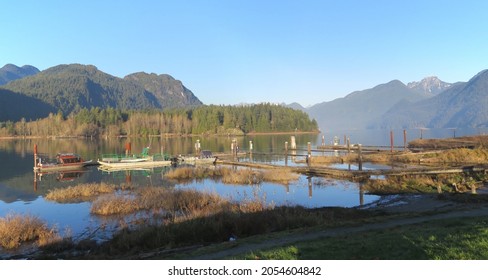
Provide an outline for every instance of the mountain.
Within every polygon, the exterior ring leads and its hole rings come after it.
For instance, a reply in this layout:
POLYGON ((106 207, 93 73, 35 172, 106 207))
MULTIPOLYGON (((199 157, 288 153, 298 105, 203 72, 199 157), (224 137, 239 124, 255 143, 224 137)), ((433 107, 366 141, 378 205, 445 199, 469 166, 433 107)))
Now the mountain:
POLYGON ((51 112, 56 112, 56 109, 52 106, 42 101, 35 98, 15 93, 11 91, 4 89, 0 88, 0 121, 10 120, 13 121, 18 121, 24 118, 28 121, 29 120, 36 119, 40 116, 47 116, 51 112))
POLYGON ((449 88, 452 84, 441 81, 438 77, 434 76, 430 76, 432 77, 427 77, 423 79, 419 82, 411 82, 407 84, 407 87, 425 95, 431 97, 436 95, 449 88))
POLYGON ((188 89, 179 80, 175 80, 172 76, 165 74, 159 75, 153 74, 149 74, 142 72, 132 74, 125 76, 124 80, 130 81, 139 84, 146 90, 154 95, 160 104, 166 104, 162 107, 170 107, 174 108, 178 107, 195 106, 202 105, 202 102, 188 89))
POLYGON ((296 102, 294 102, 290 104, 284 104, 286 103, 281 104, 282 106, 305 112, 308 110, 300 104, 296 102))
POLYGON ((420 127, 439 128, 462 127, 488 127, 488 70, 484 70, 476 75, 467 82, 462 82, 454 84, 440 94, 424 101, 412 103, 404 107, 389 111, 383 115, 378 123, 378 127, 402 127, 407 128, 420 127))
POLYGON ((324 102, 310 107, 307 111, 311 117, 317 120, 323 130, 354 129, 363 129, 367 128, 395 105, 409 103, 428 98, 423 94, 418 92, 408 87, 398 80, 394 80, 388 83, 379 85, 373 88, 354 92, 343 98, 339 98, 329 102, 324 102))
POLYGON ((29 76, 34 75, 40 72, 36 67, 28 65, 25 65, 21 67, 19 67, 13 64, 7 64, 1 68, 0 69, 0 85, 2 85, 6 84, 11 81, 23 78, 29 76))
POLYGON ((195 96, 178 81, 166 75, 159 76, 140 73, 129 76, 123 79, 110 75, 99 70, 95 66, 89 65, 72 64, 68 65, 59 65, 45 70, 33 76, 26 77, 22 79, 13 81, 3 87, 4 89, 33 98, 37 99, 55 108, 56 113, 59 109, 66 115, 79 108, 88 108, 97 107, 104 108, 111 107, 126 110, 136 109, 140 110, 195 106, 202 104, 195 96))

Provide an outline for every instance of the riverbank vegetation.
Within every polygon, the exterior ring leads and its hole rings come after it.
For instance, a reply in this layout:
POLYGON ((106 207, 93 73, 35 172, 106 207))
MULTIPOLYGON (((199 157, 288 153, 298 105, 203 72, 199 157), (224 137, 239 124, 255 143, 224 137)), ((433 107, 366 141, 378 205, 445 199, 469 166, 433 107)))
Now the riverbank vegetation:
POLYGON ((6 249, 15 249, 26 243, 34 243, 38 246, 46 246, 52 243, 60 242, 61 238, 55 227, 50 227, 43 221, 37 217, 31 215, 9 214, 6 217, 0 218, 0 247, 6 249))
POLYGON ((98 196, 102 194, 106 194, 114 192, 121 187, 104 183, 86 183, 88 184, 83 184, 72 186, 65 188, 61 188, 53 189, 49 190, 44 199, 62 203, 62 202, 85 201, 90 201, 94 199, 98 196))
MULTIPOLYGON (((243 238, 268 233, 321 225, 331 226, 367 218, 370 214, 356 209, 337 208, 308 209, 301 207, 278 207, 273 204, 268 204, 260 197, 252 197, 236 202, 213 193, 209 193, 192 190, 180 190, 161 187, 144 187, 146 188, 130 189, 113 193, 99 195, 92 204, 91 212, 95 215, 119 218, 125 216, 118 230, 111 239, 100 244, 86 240, 77 240, 59 237, 58 242, 60 246, 40 242, 36 245, 41 247, 41 251, 37 252, 39 258, 48 258, 52 256, 59 258, 121 258, 125 256, 133 256, 148 250, 178 250, 183 247, 192 246, 199 246, 226 241, 233 238, 243 238)), ((12 232, 16 227, 12 222, 5 223, 6 232, 12 232)), ((32 244, 33 238, 19 240, 18 244, 32 244)), ((28 217, 26 223, 33 220, 28 217)))
POLYGON ((277 105, 267 103, 247 106, 203 106, 187 109, 156 110, 150 111, 124 111, 119 109, 81 108, 66 116, 60 111, 56 114, 51 113, 47 118, 31 121, 24 119, 18 122, 7 121, 0 123, 0 137, 64 137, 71 136, 90 137, 127 135, 128 136, 142 136, 168 134, 182 135, 199 134, 208 134, 235 135, 251 133, 298 132, 318 132, 317 122, 309 118, 307 114, 301 111, 277 105))

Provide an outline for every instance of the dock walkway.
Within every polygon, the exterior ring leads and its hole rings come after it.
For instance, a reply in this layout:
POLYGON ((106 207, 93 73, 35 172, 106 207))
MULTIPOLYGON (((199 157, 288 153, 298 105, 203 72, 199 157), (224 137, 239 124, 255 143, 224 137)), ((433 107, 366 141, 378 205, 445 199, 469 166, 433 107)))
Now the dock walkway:
POLYGON ((225 160, 220 160, 220 159, 215 162, 218 164, 238 166, 253 168, 268 169, 286 169, 290 171, 310 176, 326 177, 330 177, 342 179, 347 179, 355 181, 359 181, 370 178, 373 176, 395 176, 418 175, 433 175, 442 174, 465 173, 482 172, 486 173, 488 169, 488 165, 475 165, 452 167, 425 167, 397 168, 385 169, 363 170, 355 170, 343 169, 321 166, 288 166, 249 162, 244 162, 225 160))

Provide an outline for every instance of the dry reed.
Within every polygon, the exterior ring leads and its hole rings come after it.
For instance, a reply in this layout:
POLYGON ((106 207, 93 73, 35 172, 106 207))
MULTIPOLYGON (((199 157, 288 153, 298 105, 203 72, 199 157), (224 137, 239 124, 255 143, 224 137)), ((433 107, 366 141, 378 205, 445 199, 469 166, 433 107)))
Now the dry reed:
POLYGON ((196 190, 179 190, 151 187, 134 190, 131 194, 115 194, 102 196, 93 202, 91 209, 91 213, 101 215, 125 214, 132 213, 143 210, 162 211, 167 213, 174 218, 177 216, 182 217, 198 217, 207 215, 216 211, 221 211, 223 206, 229 203, 218 195, 219 194, 200 192, 196 190))
POLYGON ((291 181, 295 181, 299 179, 300 175, 296 173, 291 172, 288 170, 279 169, 277 170, 267 170, 262 172, 263 178, 264 181, 271 182, 284 183, 288 183, 291 181))
POLYGON ((130 213, 135 212, 141 209, 135 199, 129 196, 125 195, 115 194, 105 195, 98 198, 93 202, 90 211, 91 213, 101 215, 126 214, 130 213))
POLYGON ((90 200, 99 195, 102 194, 112 193, 118 189, 115 185, 111 185, 104 183, 90 183, 88 184, 82 184, 75 186, 71 186, 67 188, 61 188, 50 190, 45 197, 45 199, 53 201, 62 202, 77 200, 90 200))
POLYGON ((56 228, 49 228, 46 223, 42 221, 38 218, 30 215, 9 214, 5 217, 0 219, 0 246, 6 249, 16 249, 24 243, 31 242, 35 242, 39 246, 44 246, 61 240, 61 238, 58 234, 56 228))
POLYGON ((300 176, 298 174, 290 172, 286 170, 278 170, 266 171, 247 169, 242 168, 235 170, 231 168, 226 168, 222 167, 220 168, 186 167, 174 169, 165 174, 166 178, 171 179, 186 180, 208 178, 220 178, 223 183, 228 184, 247 184, 252 185, 259 184, 264 181, 271 182, 286 183, 297 180, 300 176))

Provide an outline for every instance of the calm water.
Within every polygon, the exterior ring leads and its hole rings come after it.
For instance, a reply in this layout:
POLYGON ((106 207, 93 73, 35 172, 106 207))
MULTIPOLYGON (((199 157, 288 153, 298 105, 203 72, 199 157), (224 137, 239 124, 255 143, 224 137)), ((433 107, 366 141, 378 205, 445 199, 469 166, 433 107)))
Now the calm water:
MULTIPOLYGON (((88 233, 102 224, 107 225, 116 224, 115 220, 94 216, 89 213, 91 202, 62 204, 44 200, 44 195, 53 188, 62 188, 88 182, 104 182, 116 184, 130 184, 134 186, 154 186, 168 188, 189 188, 218 193, 223 196, 236 201, 258 198, 275 205, 300 205, 311 208, 329 206, 352 207, 376 201, 379 197, 363 193, 360 184, 346 181, 301 176, 299 180, 288 185, 265 183, 256 186, 242 185, 229 185, 213 180, 196 181, 184 184, 180 184, 166 180, 164 176, 169 167, 145 170, 138 170, 108 173, 100 171, 94 166, 87 168, 83 172, 50 174, 35 178, 32 168, 33 164, 33 145, 38 144, 38 150, 43 156, 52 158, 59 152, 76 152, 86 159, 96 160, 103 153, 122 153, 126 142, 131 141, 133 151, 141 151, 143 147, 149 146, 152 153, 166 152, 172 155, 192 153, 196 140, 200 140, 202 149, 207 149, 216 152, 229 152, 233 137, 188 137, 180 138, 114 139, 97 140, 83 139, 70 139, 0 140, 0 218, 9 213, 29 213, 39 217, 61 230, 68 229, 75 237, 88 233)), ((249 140, 253 143, 253 161, 296 165, 290 157, 286 162, 283 153, 285 140, 290 142, 290 135, 237 137, 240 150, 245 151, 249 150, 249 140)), ((321 144, 323 134, 327 145, 333 141, 333 136, 343 139, 343 135, 347 135, 353 143, 361 143, 365 145, 389 145, 389 131, 352 131, 330 132, 325 131, 322 135, 296 135, 298 150, 296 155, 296 159, 303 159, 308 141, 314 147, 321 144)), ((453 130, 445 130, 433 136, 434 131, 423 131, 423 138, 446 137, 452 136, 453 130)), ((456 136, 480 134, 480 131, 468 131, 456 130, 456 136)), ((408 141, 419 137, 418 131, 408 131, 408 141)), ((402 143, 397 145, 403 145, 403 131, 395 131, 402 143)))

